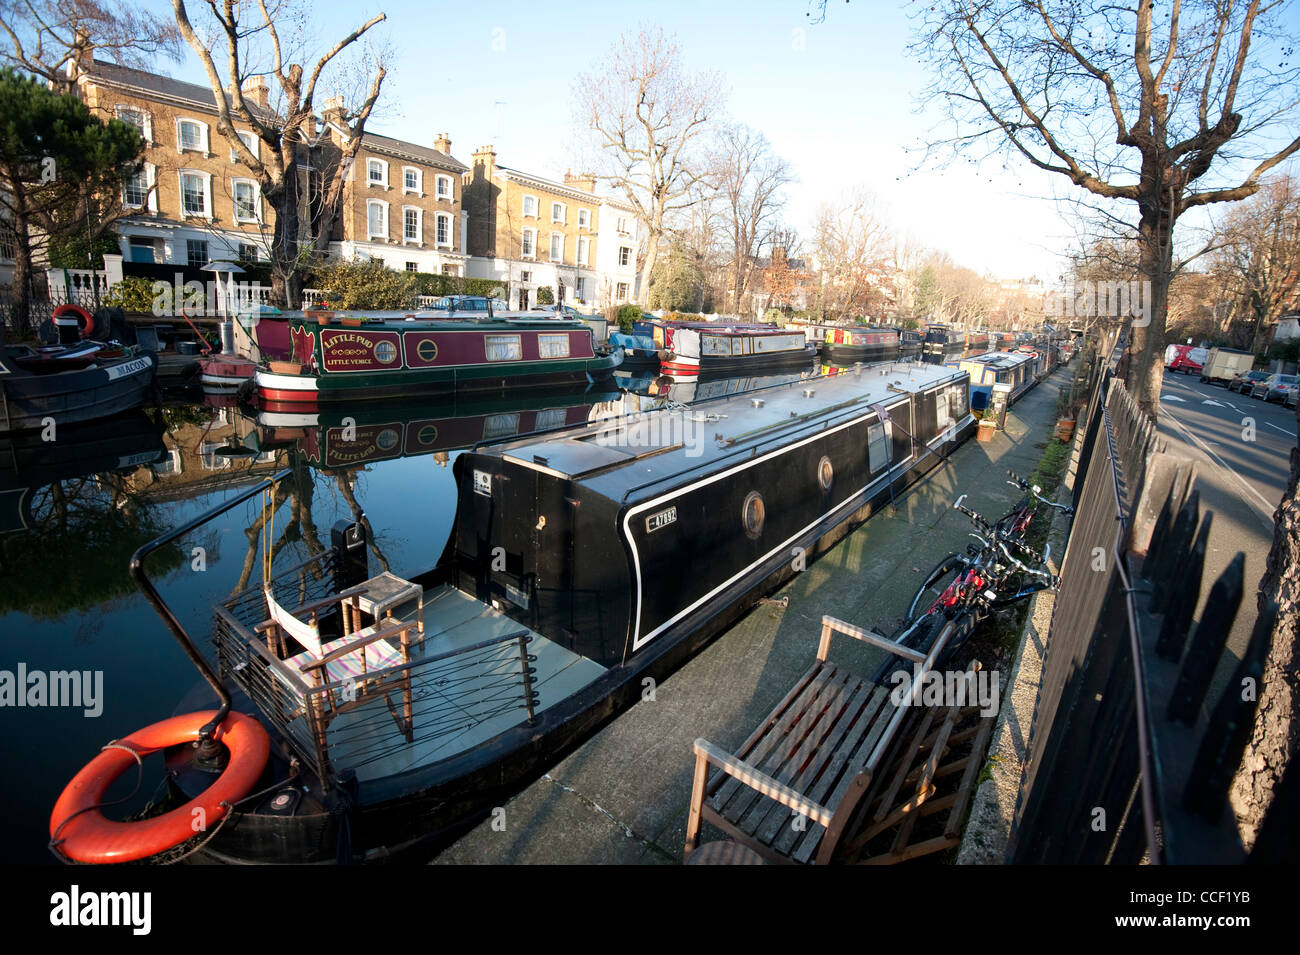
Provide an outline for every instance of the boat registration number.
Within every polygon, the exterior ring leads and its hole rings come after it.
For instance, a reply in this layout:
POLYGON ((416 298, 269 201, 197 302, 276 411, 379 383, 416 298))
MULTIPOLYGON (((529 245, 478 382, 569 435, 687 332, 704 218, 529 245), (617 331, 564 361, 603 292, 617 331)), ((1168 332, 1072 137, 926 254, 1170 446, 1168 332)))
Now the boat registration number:
POLYGON ((139 358, 120 364, 105 369, 111 381, 146 370, 150 365, 149 359, 145 358, 139 358))
POLYGON ((492 489, 491 473, 475 469, 473 473, 473 484, 475 493, 491 497, 492 489))
POLYGON ((650 515, 645 520, 647 533, 652 533, 677 521, 677 508, 673 506, 650 515))

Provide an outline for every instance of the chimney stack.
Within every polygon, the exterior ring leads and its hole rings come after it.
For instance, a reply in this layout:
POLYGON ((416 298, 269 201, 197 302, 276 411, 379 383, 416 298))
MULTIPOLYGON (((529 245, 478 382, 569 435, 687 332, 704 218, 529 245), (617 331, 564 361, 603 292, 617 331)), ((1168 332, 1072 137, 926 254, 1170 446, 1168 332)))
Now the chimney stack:
POLYGON ((596 178, 594 174, 588 173, 573 175, 567 170, 564 177, 564 183, 589 194, 594 194, 595 188, 596 178))
POLYGON ((244 97, 262 108, 267 108, 269 103, 269 93, 265 79, 259 75, 246 80, 241 89, 244 97))
POLYGON ((450 157, 451 155, 451 141, 446 133, 439 133, 434 141, 434 149, 450 157))
POLYGON ((490 178, 495 172, 495 150, 493 145, 487 145, 476 150, 473 155, 473 165, 476 179, 481 178, 490 178), (483 171, 482 177, 478 176, 480 167, 483 171))

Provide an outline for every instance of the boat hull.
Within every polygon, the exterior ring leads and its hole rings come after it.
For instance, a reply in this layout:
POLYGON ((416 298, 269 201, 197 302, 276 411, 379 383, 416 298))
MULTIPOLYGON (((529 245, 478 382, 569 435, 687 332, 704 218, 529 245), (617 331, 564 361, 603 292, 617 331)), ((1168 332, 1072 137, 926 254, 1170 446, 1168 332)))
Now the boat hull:
POLYGON ((766 370, 780 370, 808 366, 817 360, 817 345, 807 344, 798 350, 746 355, 716 356, 704 356, 698 359, 687 358, 679 355, 661 362, 661 368, 665 374, 679 377, 700 376, 736 376, 766 370))
POLYGON ((145 353, 101 366, 41 375, 7 373, 0 377, 0 434, 43 429, 50 418, 58 425, 76 424, 111 416, 138 407, 153 390, 157 363, 155 353, 145 353))

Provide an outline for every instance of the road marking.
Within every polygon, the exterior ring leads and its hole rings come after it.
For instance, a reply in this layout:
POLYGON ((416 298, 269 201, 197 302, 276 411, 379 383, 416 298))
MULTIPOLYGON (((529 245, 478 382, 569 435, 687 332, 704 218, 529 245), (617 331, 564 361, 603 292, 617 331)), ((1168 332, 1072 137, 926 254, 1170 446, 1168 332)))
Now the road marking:
POLYGON ((1205 399, 1201 404, 1211 406, 1224 407, 1223 403, 1212 399, 1205 399))
POLYGON ((1297 437, 1296 432, 1291 431, 1268 422, 1263 422, 1268 426, 1293 438, 1297 437))
POLYGON ((1261 508, 1252 501, 1246 499, 1255 509, 1265 524, 1271 528, 1273 524, 1273 514, 1276 508, 1232 468, 1211 448, 1202 440, 1195 435, 1173 414, 1162 409, 1162 413, 1167 415, 1186 437, 1209 455, 1246 490, 1265 506, 1261 508))
POLYGON ((1168 401, 1185 402, 1185 399, 1174 395, 1169 395, 1161 394, 1161 401, 1168 401))

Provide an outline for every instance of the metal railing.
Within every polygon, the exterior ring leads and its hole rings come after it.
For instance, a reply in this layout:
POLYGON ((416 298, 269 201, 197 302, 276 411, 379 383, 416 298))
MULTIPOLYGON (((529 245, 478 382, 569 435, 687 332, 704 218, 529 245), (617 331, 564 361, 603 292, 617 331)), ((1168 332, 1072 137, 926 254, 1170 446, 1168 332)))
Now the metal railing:
POLYGON ((1229 786, 1249 739, 1257 702, 1241 691, 1242 681, 1260 677, 1276 610, 1269 608, 1259 615, 1248 648, 1219 697, 1207 706, 1206 699, 1242 597, 1244 556, 1239 553, 1214 583, 1199 622, 1192 622, 1203 584, 1204 555, 1214 514, 1201 512, 1190 461, 1168 454, 1156 428, 1105 366, 1092 385, 1075 486, 1076 512, 1052 617, 1007 858, 1015 863, 1227 863, 1244 861, 1245 853, 1231 813, 1224 811, 1229 786))

